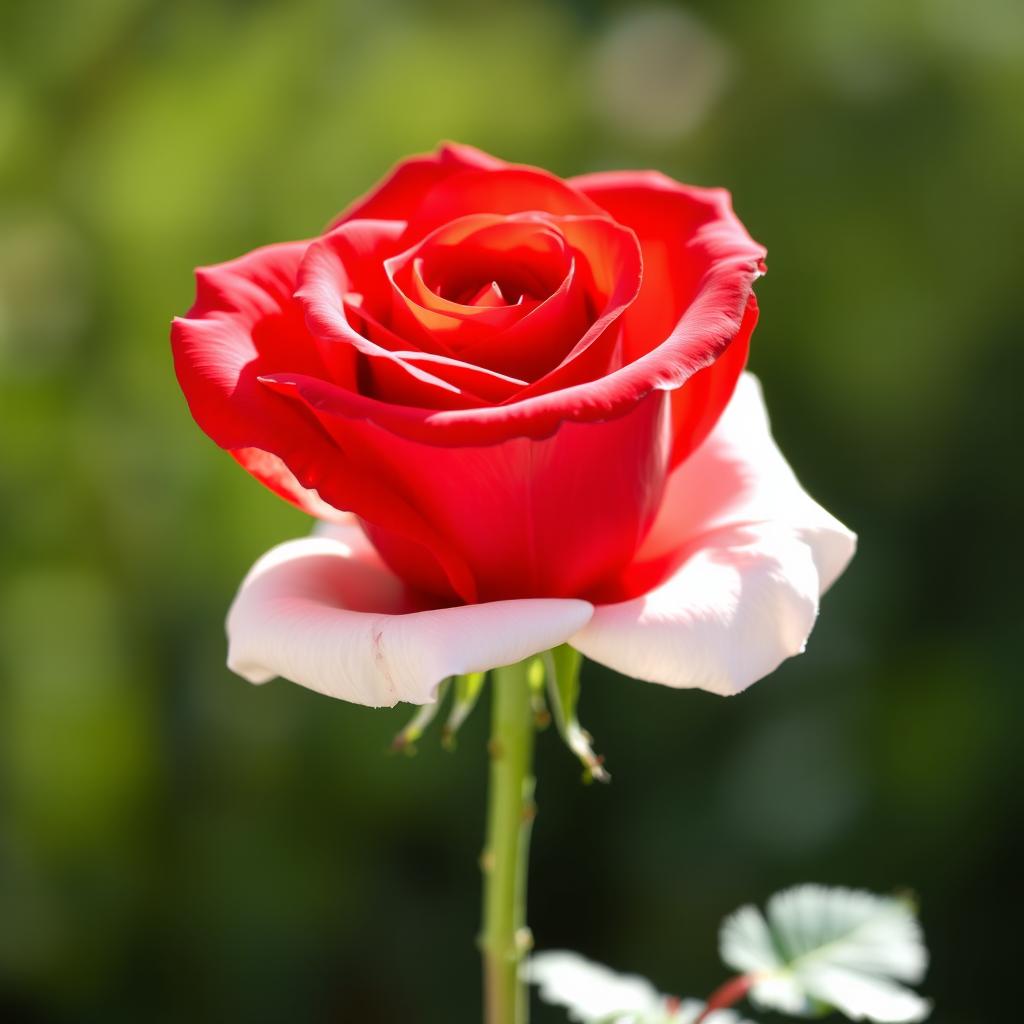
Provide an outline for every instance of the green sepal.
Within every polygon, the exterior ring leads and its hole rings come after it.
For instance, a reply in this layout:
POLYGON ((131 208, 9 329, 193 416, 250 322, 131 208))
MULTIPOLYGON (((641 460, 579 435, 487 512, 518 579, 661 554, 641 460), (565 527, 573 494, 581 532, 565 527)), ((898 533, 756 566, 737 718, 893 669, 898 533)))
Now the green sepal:
POLYGON ((454 750, 458 731, 473 709, 483 688, 486 677, 486 672, 477 672, 455 677, 453 704, 442 731, 441 744, 449 751, 454 750))
POLYGON ((402 730, 393 739, 391 745, 392 752, 402 752, 411 756, 416 753, 415 744, 423 734, 438 713, 450 687, 451 679, 447 678, 439 684, 437 699, 434 703, 422 705, 402 730))
POLYGON ((570 646, 564 644, 543 655, 546 671, 548 699, 557 728, 564 742, 584 766, 584 781, 609 782, 611 777, 603 765, 603 758, 595 753, 592 746, 592 737, 579 723, 576 711, 580 690, 579 674, 582 662, 582 655, 570 646))
POLYGON ((543 657, 537 656, 530 661, 527 667, 527 681, 530 692, 530 698, 535 727, 539 730, 546 729, 551 723, 551 714, 548 708, 545 695, 546 685, 547 668, 543 657))

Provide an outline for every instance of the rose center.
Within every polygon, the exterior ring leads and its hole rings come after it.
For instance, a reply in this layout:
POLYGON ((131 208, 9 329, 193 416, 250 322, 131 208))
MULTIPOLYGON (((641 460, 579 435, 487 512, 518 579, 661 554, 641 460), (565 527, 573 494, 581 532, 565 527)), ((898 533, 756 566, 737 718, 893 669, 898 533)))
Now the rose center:
POLYGON ((461 254, 446 253, 442 258, 415 260, 415 269, 431 292, 442 299, 466 306, 483 307, 514 306, 524 304, 531 305, 544 300, 558 287, 560 280, 547 280, 545 275, 530 267, 501 260, 489 260, 482 253, 468 259, 461 254))
POLYGON ((481 307, 492 307, 514 305, 522 299, 522 292, 505 282, 494 280, 484 284, 472 284, 454 291, 451 287, 440 286, 435 292, 438 296, 463 305, 481 307))

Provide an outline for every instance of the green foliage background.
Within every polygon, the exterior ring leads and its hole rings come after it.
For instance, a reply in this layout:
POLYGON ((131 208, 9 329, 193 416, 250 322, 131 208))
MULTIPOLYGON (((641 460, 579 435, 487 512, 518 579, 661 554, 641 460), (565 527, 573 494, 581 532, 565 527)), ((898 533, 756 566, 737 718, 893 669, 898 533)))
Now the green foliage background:
POLYGON ((696 22, 610 3, 204 2, 8 0, 0 11, 0 1011, 3 1021, 470 1021, 477 1017, 477 859, 482 832, 485 709, 478 710, 452 756, 425 741, 415 762, 383 753, 406 714, 344 706, 282 682, 254 690, 223 669, 222 615, 241 576, 259 552, 309 528, 303 517, 254 483, 193 427, 170 368, 167 321, 191 303, 191 269, 273 240, 308 236, 402 156, 450 137, 567 174, 605 167, 656 166, 686 181, 730 186, 740 215, 770 253, 751 365, 764 379, 778 439, 811 492, 861 534, 861 554, 829 598, 807 654, 734 701, 639 684, 587 666, 581 710, 615 776, 611 787, 586 787, 552 732, 542 739, 530 914, 539 946, 567 946, 685 994, 702 995, 721 979, 713 942, 719 918, 740 903, 802 879, 918 891, 935 963, 927 986, 947 1024, 996 1018, 1011 1005, 1019 957, 1002 901, 1020 866, 1020 530, 1021 250, 1024 233, 1024 8, 1013 0, 694 2, 696 22))

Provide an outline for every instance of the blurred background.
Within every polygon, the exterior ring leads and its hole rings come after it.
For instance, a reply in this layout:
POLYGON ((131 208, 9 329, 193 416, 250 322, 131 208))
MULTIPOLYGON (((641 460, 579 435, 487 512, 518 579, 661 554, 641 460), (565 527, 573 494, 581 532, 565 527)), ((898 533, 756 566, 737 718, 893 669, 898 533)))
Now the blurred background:
POLYGON ((724 913, 791 883, 811 880, 917 892, 934 961, 926 986, 944 1023, 992 1021, 1017 1003, 1018 930, 1004 903, 1021 864, 1019 529, 1022 521, 1020 271, 1024 218, 1024 6, 1015 0, 637 4, 567 2, 297 2, 7 1, 0 14, 0 1019, 17 1022, 226 1021, 458 1022, 478 1019, 477 929, 487 713, 480 707, 451 755, 427 737, 414 761, 384 752, 409 713, 349 707, 280 681, 255 690, 224 669, 223 614, 245 569, 268 546, 308 530, 305 518, 256 484, 193 426, 171 371, 167 323, 191 304, 193 269, 271 241, 309 236, 402 156, 450 137, 567 175, 602 168, 654 166, 688 182, 730 187, 740 216, 770 252, 751 364, 764 380, 778 440, 809 490, 861 534, 861 553, 827 601, 808 652, 736 700, 646 686, 587 665, 581 711, 615 777, 611 787, 586 786, 553 733, 539 742, 540 808, 532 856, 531 920, 539 947, 568 947, 687 995, 703 996, 723 978, 714 935, 724 913))

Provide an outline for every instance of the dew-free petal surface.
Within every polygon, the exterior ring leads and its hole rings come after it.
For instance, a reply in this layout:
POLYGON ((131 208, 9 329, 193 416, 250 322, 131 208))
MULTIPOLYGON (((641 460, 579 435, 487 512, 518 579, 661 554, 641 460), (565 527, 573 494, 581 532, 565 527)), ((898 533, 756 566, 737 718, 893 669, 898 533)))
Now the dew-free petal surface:
POLYGON ((623 581, 623 589, 640 596, 598 606, 592 620, 571 643, 585 655, 629 676, 675 687, 697 687, 720 694, 735 694, 774 670, 783 660, 802 651, 817 616, 819 597, 843 570, 854 553, 855 536, 804 492, 771 437, 760 386, 753 376, 745 373, 728 408, 704 444, 671 474, 658 518, 623 581))
POLYGON ((321 535, 288 542, 270 550, 255 564, 243 582, 228 615, 229 668, 256 684, 280 676, 326 695, 369 706, 392 706, 401 700, 420 705, 436 700, 438 684, 448 676, 480 671, 512 663, 562 643, 589 619, 593 607, 580 600, 530 599, 438 608, 403 584, 382 562, 359 528, 352 522, 328 527, 321 535))

